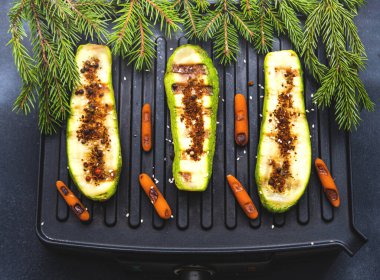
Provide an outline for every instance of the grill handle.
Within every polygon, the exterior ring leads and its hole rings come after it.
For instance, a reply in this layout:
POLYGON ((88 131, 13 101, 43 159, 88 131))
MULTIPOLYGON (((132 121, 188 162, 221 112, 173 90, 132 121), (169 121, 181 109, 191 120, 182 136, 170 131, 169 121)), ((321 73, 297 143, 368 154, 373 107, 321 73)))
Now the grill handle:
POLYGON ((210 280, 212 275, 214 274, 214 271, 206 267, 201 266, 197 265, 187 265, 189 266, 184 266, 176 269, 174 272, 179 278, 177 279, 182 280, 210 280))

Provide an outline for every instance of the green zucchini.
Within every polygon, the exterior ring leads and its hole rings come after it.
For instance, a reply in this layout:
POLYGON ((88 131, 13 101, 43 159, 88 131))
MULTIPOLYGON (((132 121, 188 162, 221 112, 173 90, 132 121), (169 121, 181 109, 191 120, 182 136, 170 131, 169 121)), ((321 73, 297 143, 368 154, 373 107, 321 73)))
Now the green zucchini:
POLYGON ((201 47, 193 45, 183 45, 175 50, 168 61, 164 80, 166 92, 171 119, 171 127, 173 139, 175 155, 173 163, 173 174, 177 188, 181 190, 192 191, 204 191, 207 187, 212 171, 213 158, 215 149, 217 107, 218 105, 219 83, 218 74, 211 60, 207 54, 201 47))
POLYGON ((311 168, 311 149, 310 134, 304 105, 302 71, 299 58, 294 51, 287 50, 268 53, 265 58, 264 64, 265 80, 265 93, 260 135, 255 175, 261 201, 264 207, 273 212, 285 212, 298 201, 305 191, 309 180, 311 168))
POLYGON ((80 84, 73 90, 70 101, 70 114, 67 124, 67 151, 69 171, 72 179, 81 192, 90 199, 98 201, 107 200, 115 193, 119 179, 122 164, 120 143, 114 93, 112 83, 112 60, 111 53, 108 47, 102 45, 89 44, 79 46, 76 55, 76 62, 80 77, 80 84))

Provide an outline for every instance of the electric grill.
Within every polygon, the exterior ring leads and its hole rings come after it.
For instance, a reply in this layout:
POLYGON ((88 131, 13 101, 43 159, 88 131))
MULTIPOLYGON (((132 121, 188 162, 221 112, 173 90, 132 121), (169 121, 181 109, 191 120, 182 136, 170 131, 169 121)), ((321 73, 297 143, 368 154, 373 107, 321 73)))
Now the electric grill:
MULTIPOLYGON (((334 209, 326 199, 317 176, 313 167, 307 190, 297 205, 285 214, 271 214, 260 206, 254 175, 264 93, 263 68, 264 56, 258 54, 245 42, 240 42, 241 52, 236 63, 227 67, 220 66, 214 58, 220 79, 220 92, 217 131, 217 139, 212 178, 206 191, 201 193, 179 192, 172 181, 172 160, 174 153, 171 138, 170 121, 163 81, 167 59, 177 46, 187 43, 185 38, 179 34, 169 40, 160 36, 156 39, 157 56, 152 71, 137 72, 121 58, 113 57, 113 82, 117 106, 123 161, 122 173, 117 192, 109 201, 101 203, 92 202, 81 195, 70 179, 68 172, 66 152, 66 131, 64 126, 57 135, 41 138, 40 170, 38 189, 37 234, 43 243, 50 246, 107 253, 128 264, 130 269, 156 269, 185 274, 189 277, 197 272, 199 277, 227 269, 221 262, 230 262, 232 270, 249 271, 269 262, 275 253, 292 251, 297 253, 342 248, 352 256, 367 240, 355 227, 353 215, 350 146, 350 135, 338 129, 331 111, 318 111, 312 101, 312 95, 317 86, 309 74, 304 74, 306 107, 311 136, 313 158, 322 157, 335 178, 342 201, 340 208, 334 209), (142 171, 155 176, 158 187, 165 196, 173 211, 174 218, 167 221, 160 219, 140 187, 138 177, 142 171), (248 100, 250 139, 246 147, 236 146, 234 142, 234 112, 233 99, 235 93, 243 93, 248 100), (257 220, 249 221, 236 202, 225 178, 228 173, 235 175, 248 190, 260 214, 257 220), (84 225, 73 215, 54 187, 57 179, 64 180, 88 208, 91 214, 91 221, 84 225), (140 145, 141 107, 146 101, 152 105, 153 135, 153 149, 150 153, 143 152, 140 145), (254 81, 254 86, 247 86, 250 81, 254 81)), ((276 38, 273 50, 291 49, 290 42, 276 38)), ((202 47, 212 56, 212 43, 203 43, 202 47)))

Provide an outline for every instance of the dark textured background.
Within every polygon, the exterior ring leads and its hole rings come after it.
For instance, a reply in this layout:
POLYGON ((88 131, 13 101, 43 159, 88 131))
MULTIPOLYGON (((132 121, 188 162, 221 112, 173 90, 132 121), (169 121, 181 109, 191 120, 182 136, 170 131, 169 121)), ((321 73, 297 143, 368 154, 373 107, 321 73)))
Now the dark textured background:
MULTIPOLYGON (((157 275, 132 275, 115 261, 87 254, 77 254, 53 251, 44 247, 35 235, 35 221, 39 147, 39 133, 37 127, 37 116, 35 112, 26 118, 11 111, 12 105, 20 90, 20 80, 14 65, 10 47, 5 46, 11 36, 7 32, 9 24, 6 14, 10 6, 10 0, 3 1, 0 5, 0 82, 2 91, 0 95, 0 145, 3 149, 0 158, 0 208, 0 279, 113 279, 168 279, 157 275)), ((337 255, 322 255, 310 258, 293 259, 291 263, 278 266, 276 269, 258 273, 249 279, 263 279, 280 278, 287 279, 380 279, 380 216, 378 212, 380 197, 378 178, 380 171, 378 160, 380 159, 379 138, 380 113, 377 109, 375 113, 362 113, 363 123, 352 135, 352 153, 355 221, 358 227, 368 238, 369 242, 352 258, 343 252, 337 255)), ((362 74, 363 81, 371 97, 376 103, 380 104, 380 41, 380 1, 369 0, 356 19, 361 37, 366 47, 368 56, 368 64, 366 72, 362 74)))

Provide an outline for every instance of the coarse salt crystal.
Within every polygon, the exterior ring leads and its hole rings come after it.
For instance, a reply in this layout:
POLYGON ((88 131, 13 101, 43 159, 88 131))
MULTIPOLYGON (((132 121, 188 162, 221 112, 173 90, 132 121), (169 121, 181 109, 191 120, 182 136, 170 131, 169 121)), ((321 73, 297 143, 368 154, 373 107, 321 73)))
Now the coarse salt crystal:
POLYGON ((244 150, 243 153, 246 154, 246 150, 244 150))
POLYGON ((141 219, 141 223, 143 223, 143 219, 141 219))
POLYGON ((261 95, 260 98, 264 98, 265 97, 261 95))
POLYGON ((273 225, 271 227, 273 230, 275 226, 273 225))
POLYGON ((130 214, 128 213, 127 212, 126 217, 129 217, 130 214))
POLYGON ((306 113, 309 113, 309 110, 306 109, 306 113))
POLYGON ((312 245, 314 245, 314 242, 309 243, 312 245))
POLYGON ((240 159, 240 157, 236 157, 238 158, 235 160, 239 161, 240 159))
POLYGON ((258 115, 261 117, 263 117, 263 115, 261 114, 258 115))
POLYGON ((244 63, 246 63, 246 59, 244 59, 244 63))
POLYGON ((170 48, 170 50, 173 50, 173 48, 170 48))
POLYGON ((43 220, 41 223, 41 226, 45 225, 44 224, 43 220))
POLYGON ((125 80, 126 80, 126 77, 122 78, 125 80))
POLYGON ((314 126, 316 125, 312 124, 312 128, 316 127, 314 126))
POLYGON ((252 97, 252 96, 249 96, 250 100, 254 99, 252 97))

